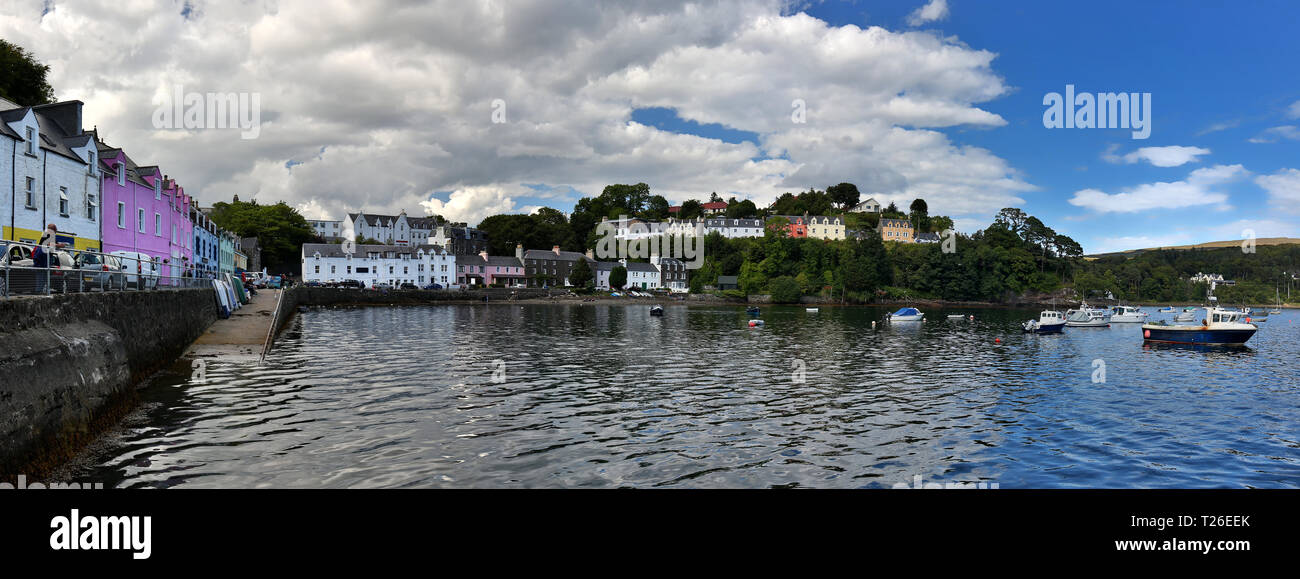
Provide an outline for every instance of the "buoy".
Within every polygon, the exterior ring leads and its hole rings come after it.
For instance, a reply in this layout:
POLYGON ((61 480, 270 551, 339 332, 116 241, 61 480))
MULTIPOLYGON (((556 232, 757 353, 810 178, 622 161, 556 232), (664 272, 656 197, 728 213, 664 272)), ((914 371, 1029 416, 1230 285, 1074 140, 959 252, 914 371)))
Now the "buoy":
POLYGON ((876 329, 876 321, 872 321, 871 323, 871 327, 873 330, 876 329))
POLYGON ((1001 343, 1000 338, 995 338, 995 343, 999 344, 1001 343))
POLYGON ((1150 338, 1151 334, 1149 328, 1148 330, 1144 330, 1144 338, 1150 338))

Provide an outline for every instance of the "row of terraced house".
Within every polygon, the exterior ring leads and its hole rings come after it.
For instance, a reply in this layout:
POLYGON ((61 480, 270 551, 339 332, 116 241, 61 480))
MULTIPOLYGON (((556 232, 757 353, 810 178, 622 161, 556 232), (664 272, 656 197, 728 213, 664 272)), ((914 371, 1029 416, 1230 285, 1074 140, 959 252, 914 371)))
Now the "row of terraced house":
POLYGON ((406 283, 421 288, 468 288, 490 286, 523 287, 572 287, 571 276, 578 261, 585 261, 598 289, 622 289, 611 285, 610 277, 615 268, 622 266, 627 270, 627 281, 622 287, 645 289, 665 289, 684 293, 688 287, 687 264, 679 259, 653 257, 650 263, 621 261, 597 261, 591 251, 585 253, 562 251, 557 245, 548 250, 527 250, 519 244, 513 256, 492 256, 485 250, 475 253, 459 253, 451 250, 442 238, 429 238, 425 243, 400 245, 345 245, 340 243, 304 244, 302 248, 302 280, 307 283, 333 284, 354 279, 366 287, 401 287, 406 283))
POLYGON ((49 223, 57 226, 57 240, 71 250, 144 253, 158 263, 160 275, 178 277, 211 277, 248 268, 241 238, 215 225, 185 188, 155 165, 140 165, 122 149, 108 145, 94 129, 85 131, 82 121, 83 102, 73 101, 26 107, 0 98, 0 174, 10 174, 12 179, 0 179, 0 218, 4 240, 36 244, 49 223))

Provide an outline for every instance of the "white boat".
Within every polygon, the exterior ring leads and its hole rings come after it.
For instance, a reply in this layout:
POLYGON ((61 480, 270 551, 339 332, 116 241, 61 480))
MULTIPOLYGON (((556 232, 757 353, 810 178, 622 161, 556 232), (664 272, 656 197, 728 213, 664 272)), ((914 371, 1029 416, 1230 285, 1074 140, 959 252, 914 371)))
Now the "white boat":
POLYGON ((1144 323, 1150 315, 1141 311, 1140 308, 1133 306, 1126 306, 1120 305, 1112 308, 1112 314, 1110 317, 1110 322, 1115 323, 1144 323))
POLYGON ((1170 306, 1166 307, 1158 310, 1158 313, 1174 313, 1177 311, 1174 307, 1170 306))
POLYGON ((969 316, 962 314, 949 314, 946 319, 953 320, 966 320, 969 316))
POLYGON ((1268 311, 1268 314, 1281 314, 1281 310, 1280 291, 1275 286, 1275 289, 1277 304, 1274 308, 1268 311))
POLYGON ((923 321, 924 314, 915 308, 905 307, 907 308, 901 308, 896 312, 886 315, 886 319, 892 322, 894 321, 901 322, 923 321))
POLYGON ((817 308, 806 308, 806 312, 809 313, 816 313, 820 310, 817 308))
POLYGON ((1040 312, 1040 317, 1036 320, 1030 320, 1023 323, 1022 327, 1024 331, 1029 333, 1044 334, 1061 333, 1063 329, 1066 325, 1066 321, 1062 313, 1055 311, 1045 311, 1040 312))
POLYGON ((1071 313, 1066 317, 1065 326, 1070 327, 1109 327, 1109 321, 1103 312, 1090 309, 1081 309, 1077 310, 1071 310, 1071 313))
POLYGON ((1192 322, 1196 320, 1196 315, 1195 308, 1189 308, 1191 307, 1185 309, 1174 317, 1174 322, 1192 322))

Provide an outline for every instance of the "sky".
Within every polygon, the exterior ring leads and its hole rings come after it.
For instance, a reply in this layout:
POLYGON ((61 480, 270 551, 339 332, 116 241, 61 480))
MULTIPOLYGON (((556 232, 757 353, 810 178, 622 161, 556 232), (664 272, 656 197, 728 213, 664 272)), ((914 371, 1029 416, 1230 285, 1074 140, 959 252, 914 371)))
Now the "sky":
POLYGON ((732 0, 698 3, 668 0, 463 2, 299 0, 133 0, 125 2, 0 0, 0 37, 26 48, 51 67, 49 79, 60 100, 82 100, 85 122, 143 166, 157 164, 206 205, 232 198, 287 202, 311 218, 341 219, 348 212, 435 214, 471 224, 496 213, 527 213, 545 205, 569 212, 579 197, 597 195, 606 184, 644 182, 674 203, 718 193, 767 204, 781 194, 851 181, 868 197, 905 207, 916 197, 969 233, 987 226, 1002 207, 1020 207, 1093 253, 1247 237, 1300 237, 1300 38, 1300 3, 1285 1, 1111 2, 1068 3, 953 0, 812 1, 732 0), (1141 139, 1131 128, 1046 126, 1049 94, 1065 95, 1069 84, 1079 97, 1120 93, 1150 107, 1141 139), (182 116, 213 95, 242 95, 237 111, 258 122, 255 130, 228 128, 209 109, 191 129, 173 115, 179 93, 182 116))

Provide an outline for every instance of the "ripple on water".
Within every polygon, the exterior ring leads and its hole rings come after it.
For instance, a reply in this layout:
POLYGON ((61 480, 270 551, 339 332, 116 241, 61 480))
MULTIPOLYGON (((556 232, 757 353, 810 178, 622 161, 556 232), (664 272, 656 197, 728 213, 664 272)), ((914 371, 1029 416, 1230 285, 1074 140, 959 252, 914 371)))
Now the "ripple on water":
POLYGON ((927 482, 997 482, 1003 487, 1296 487, 1300 478, 1295 351, 1300 325, 1280 323, 1300 312, 1277 315, 1244 349, 1203 351, 1144 347, 1134 328, 1117 327, 1047 336, 1022 335, 1017 324, 1032 312, 976 311, 976 322, 869 326, 883 311, 875 308, 824 308, 814 316, 798 308, 765 307, 765 328, 749 329, 742 308, 670 307, 663 318, 650 317, 644 307, 572 305, 406 307, 309 311, 296 317, 263 366, 217 359, 209 363, 203 385, 166 377, 146 389, 138 416, 81 460, 83 476, 130 487, 888 487, 921 476, 927 482), (1096 359, 1105 362, 1105 382, 1093 382, 1096 359))

